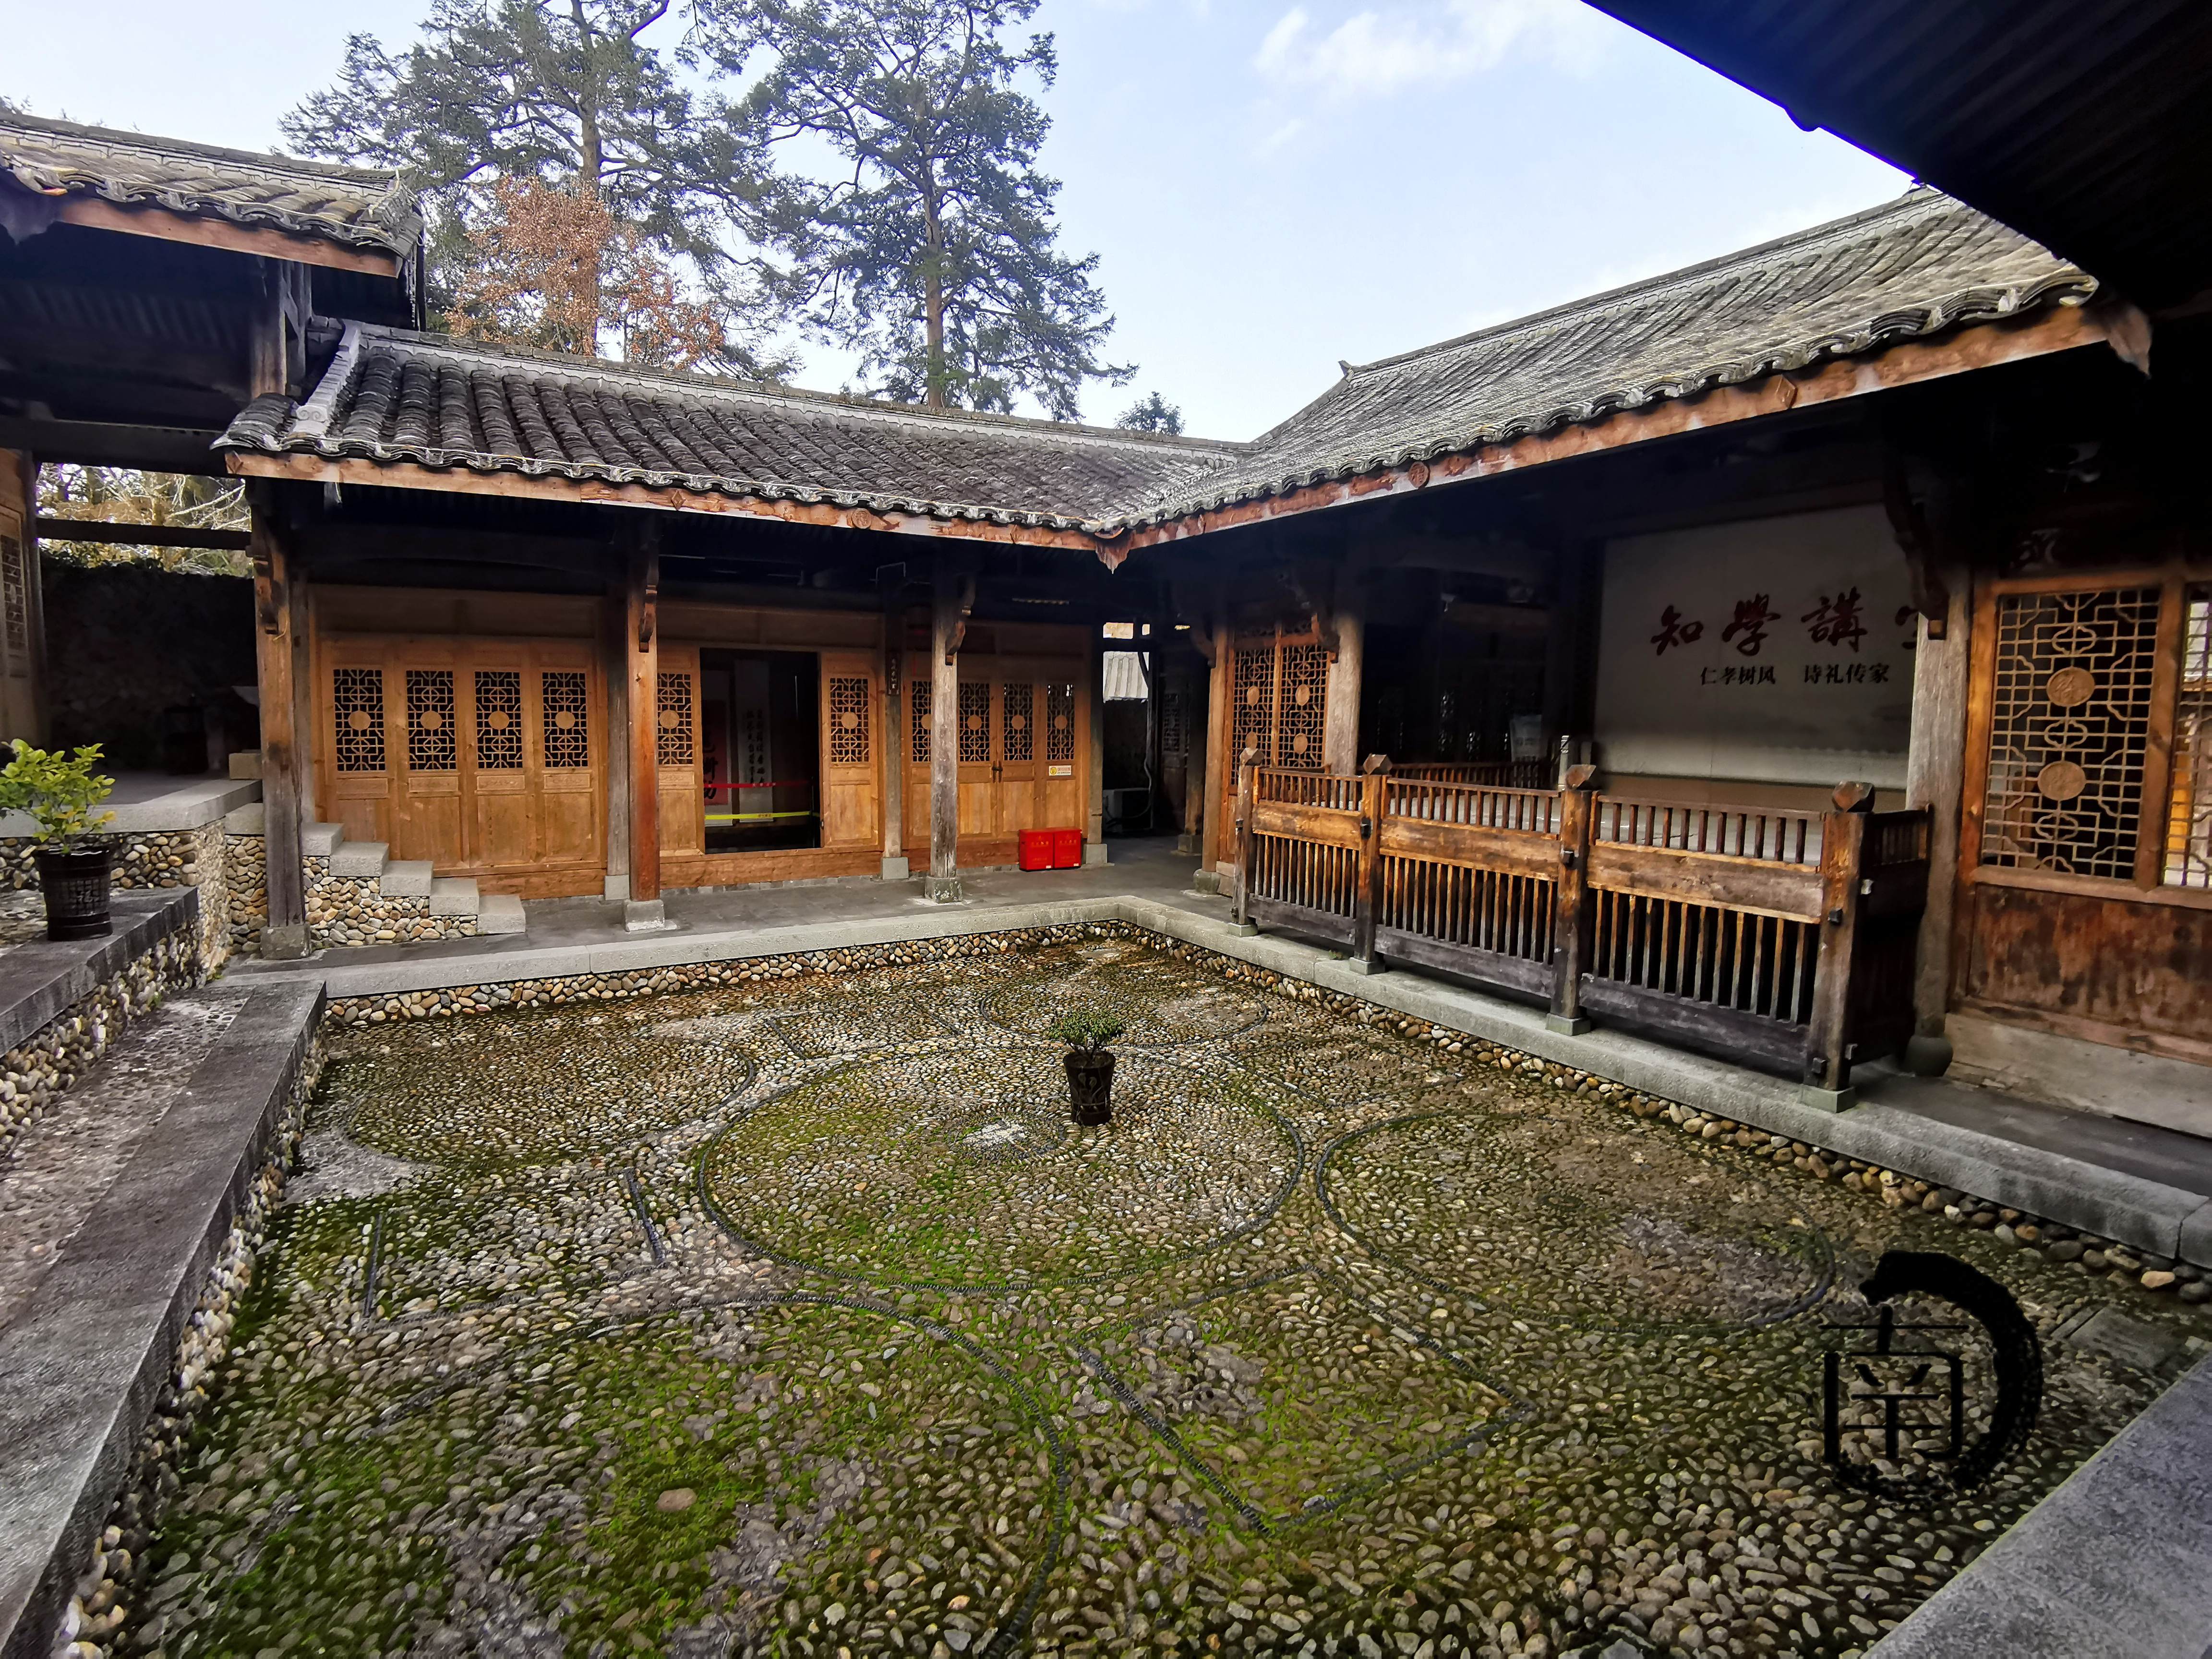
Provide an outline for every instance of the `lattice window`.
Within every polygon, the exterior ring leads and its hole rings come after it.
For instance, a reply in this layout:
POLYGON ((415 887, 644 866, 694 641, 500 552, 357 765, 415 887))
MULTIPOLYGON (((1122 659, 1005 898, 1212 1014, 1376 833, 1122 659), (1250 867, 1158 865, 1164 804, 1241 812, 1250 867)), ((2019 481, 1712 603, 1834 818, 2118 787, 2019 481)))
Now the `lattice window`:
POLYGON ((1248 747, 1257 750, 1259 766, 1273 765, 1274 714, 1274 650, 1272 644, 1254 649, 1236 649, 1232 664, 1233 715, 1230 760, 1232 776, 1248 747))
POLYGON ((1045 698, 1046 738, 1046 758, 1048 763, 1072 763, 1076 750, 1075 703, 1076 687, 1072 682, 1048 683, 1045 698))
POLYGON ((588 724, 587 675, 584 671, 550 670, 541 673, 541 692, 543 712, 543 764, 549 769, 586 769, 590 763, 588 724))
POLYGON ((2183 653, 2173 739, 2173 784, 2162 882, 2167 886, 2212 889, 2212 584, 2188 589, 2184 615, 2183 653))
POLYGON ((386 769, 385 738, 386 720, 382 671, 374 667, 343 667, 333 670, 336 770, 343 773, 376 773, 386 769))
POLYGON ((1993 697, 1981 860, 1984 864, 2122 879, 2134 878, 2148 732, 2160 592, 2154 586, 2102 592, 2004 595, 1998 599, 1993 697))
POLYGON ((927 678, 917 678, 909 684, 909 753, 911 763, 926 766, 930 763, 932 750, 933 701, 933 681, 927 678))
POLYGON ((1188 752, 1187 696, 1181 689, 1169 689, 1163 691, 1161 705, 1161 749, 1164 755, 1182 755, 1188 752))
POLYGON ((457 770, 454 673, 451 669, 410 669, 404 671, 409 769, 419 772, 441 772, 457 770))
POLYGON ((692 681, 688 672, 661 672, 658 677, 656 763, 664 766, 690 766, 694 761, 694 723, 692 716, 692 681))
POLYGON ((1277 714, 1276 764, 1285 768, 1319 769, 1322 764, 1328 665, 1327 647, 1318 643, 1284 646, 1281 649, 1281 677, 1277 714))
POLYGON ((870 756, 869 722, 870 683, 864 678, 831 678, 829 686, 830 728, 829 758, 832 765, 865 765, 870 756))
POLYGON ((991 759, 989 722, 990 688, 988 682, 962 682, 958 686, 958 760, 963 763, 987 763, 991 759))
POLYGON ((23 542, 15 536, 0 537, 0 609, 4 611, 5 639, 17 673, 27 674, 29 588, 23 542))
POLYGON ((1006 682, 1001 688, 1001 759, 1012 763, 1027 763, 1033 759, 1035 693, 1032 683, 1006 682))
POLYGON ((769 782, 767 723, 766 712, 756 706, 744 709, 740 721, 738 768, 738 781, 741 785, 759 786, 769 782))
POLYGON ((477 769, 496 771, 520 770, 523 767, 521 675, 519 670, 477 670, 474 675, 474 688, 477 769))

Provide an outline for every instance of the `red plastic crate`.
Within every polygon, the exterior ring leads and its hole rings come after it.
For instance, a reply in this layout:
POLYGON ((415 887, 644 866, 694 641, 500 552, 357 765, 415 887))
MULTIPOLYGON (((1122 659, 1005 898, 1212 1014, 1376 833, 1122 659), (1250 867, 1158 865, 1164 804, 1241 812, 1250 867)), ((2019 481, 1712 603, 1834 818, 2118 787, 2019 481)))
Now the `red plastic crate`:
POLYGON ((1055 837, 1059 832, 1049 830, 1021 830, 1018 839, 1018 864, 1022 871, 1042 871, 1054 868, 1055 837))
POLYGON ((1054 867, 1066 869, 1080 867, 1083 862, 1084 850, 1082 831, 1075 829, 1060 829, 1049 832, 1054 841, 1054 867))

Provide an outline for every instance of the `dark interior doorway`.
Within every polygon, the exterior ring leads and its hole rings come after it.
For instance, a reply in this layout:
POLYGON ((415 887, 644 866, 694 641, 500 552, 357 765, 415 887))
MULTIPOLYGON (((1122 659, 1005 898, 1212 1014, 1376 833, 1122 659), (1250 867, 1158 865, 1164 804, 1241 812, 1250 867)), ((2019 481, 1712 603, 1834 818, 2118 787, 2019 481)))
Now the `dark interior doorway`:
POLYGON ((821 846, 817 659, 815 653, 705 649, 700 654, 705 799, 705 848, 709 853, 813 848, 821 846))

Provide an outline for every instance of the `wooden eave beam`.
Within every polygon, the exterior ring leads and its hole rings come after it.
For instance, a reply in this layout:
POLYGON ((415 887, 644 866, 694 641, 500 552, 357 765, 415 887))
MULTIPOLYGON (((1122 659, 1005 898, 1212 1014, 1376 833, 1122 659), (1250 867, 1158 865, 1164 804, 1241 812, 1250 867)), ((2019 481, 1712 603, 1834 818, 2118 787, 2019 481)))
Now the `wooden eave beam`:
POLYGON ((133 524, 115 521, 67 519, 40 515, 33 520, 33 532, 40 540, 210 550, 246 550, 252 541, 250 532, 171 525, 133 524))
POLYGON ((207 247, 398 280, 402 262, 393 254, 349 247, 316 238, 300 236, 270 228, 242 226, 223 219, 179 214, 159 207, 124 207, 94 197, 72 196, 61 208, 57 222, 207 247))
POLYGON ((1931 341, 1905 341, 1881 351, 1677 399, 1488 447, 1375 471, 1194 514, 1132 531, 1114 544, 1124 554, 1218 532, 1377 499, 1414 495, 1435 482, 1462 482, 1783 413, 2090 345, 2116 346, 2107 319, 2089 307, 2053 307, 2023 319, 1973 325, 1931 341))
POLYGON ((414 489, 739 517, 821 527, 919 536, 971 544, 1036 546, 1106 556, 1103 543, 1085 532, 875 512, 868 508, 753 498, 591 479, 534 478, 515 474, 434 469, 410 463, 380 463, 307 455, 228 452, 224 461, 231 473, 246 477, 414 489))

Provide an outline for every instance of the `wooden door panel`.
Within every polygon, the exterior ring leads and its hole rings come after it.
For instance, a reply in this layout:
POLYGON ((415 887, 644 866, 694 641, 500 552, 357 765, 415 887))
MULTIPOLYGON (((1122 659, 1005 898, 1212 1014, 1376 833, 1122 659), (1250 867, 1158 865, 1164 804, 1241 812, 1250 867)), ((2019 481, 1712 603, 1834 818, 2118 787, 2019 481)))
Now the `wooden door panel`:
POLYGON ((487 867, 510 867, 532 862, 535 853, 523 688, 526 672, 520 665, 478 661, 465 672, 467 716, 464 775, 471 798, 467 860, 487 867))
POLYGON ((543 660, 526 678, 526 695, 535 701, 529 724, 538 801, 536 855, 540 863, 603 863, 605 702, 593 696, 595 678, 588 657, 578 650, 574 662, 554 665, 543 660))
POLYGON ((824 652, 819 656, 822 743, 820 758, 822 844, 824 850, 860 848, 878 845, 881 835, 879 735, 874 730, 878 696, 874 656, 866 652, 824 652))
POLYGON ((700 754, 698 656, 697 647, 663 645, 659 653, 656 728, 659 845, 664 854, 702 854, 704 851, 704 794, 700 754))

